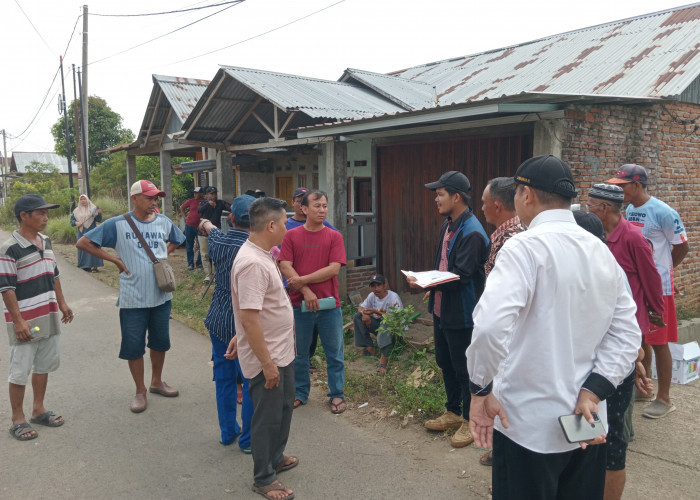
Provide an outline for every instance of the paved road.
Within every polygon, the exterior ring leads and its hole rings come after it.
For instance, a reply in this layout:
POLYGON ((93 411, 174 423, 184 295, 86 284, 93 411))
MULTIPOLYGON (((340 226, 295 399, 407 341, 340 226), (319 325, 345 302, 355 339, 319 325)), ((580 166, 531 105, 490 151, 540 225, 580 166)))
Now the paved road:
MULTIPOLYGON (((132 499, 261 498, 251 492, 252 460, 236 448, 219 445, 213 384, 211 377, 209 340, 177 322, 171 321, 172 349, 167 357, 164 379, 181 390, 180 398, 149 397, 149 410, 136 416, 128 410, 134 388, 125 362, 118 359, 119 331, 115 290, 59 259, 64 291, 77 317, 63 332, 61 369, 50 376, 46 406, 64 416, 67 423, 59 429, 39 428, 40 437, 30 442, 17 442, 5 431, 11 421, 7 389, 0 389, 0 489, 0 498, 128 498, 132 499)), ((473 449, 453 450, 443 436, 432 436, 413 424, 401 430, 396 419, 372 421, 372 408, 352 409, 339 416, 332 416, 322 401, 322 391, 314 386, 310 405, 295 411, 288 451, 300 457, 300 466, 281 477, 302 498, 428 498, 433 497, 486 498, 490 471, 476 463, 480 452, 473 449)), ((644 420, 636 412, 637 439, 628 456, 628 487, 624 498, 691 498, 697 494, 700 461, 698 427, 700 408, 700 381, 672 390, 679 410, 663 421, 644 420)), ((0 326, 0 373, 7 373, 7 337, 0 326)), ((31 391, 28 387, 25 411, 30 412, 31 391)))

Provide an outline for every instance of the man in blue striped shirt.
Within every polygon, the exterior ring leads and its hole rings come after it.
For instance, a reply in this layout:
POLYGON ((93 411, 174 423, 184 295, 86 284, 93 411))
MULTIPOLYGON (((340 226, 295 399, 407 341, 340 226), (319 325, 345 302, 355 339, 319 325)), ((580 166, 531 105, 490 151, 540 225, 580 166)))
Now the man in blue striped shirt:
MULTIPOLYGON (((161 379, 166 351, 170 350, 169 321, 173 293, 161 291, 157 284, 151 260, 124 216, 120 215, 109 219, 79 239, 76 245, 78 249, 113 263, 119 268, 119 297, 116 305, 120 308, 120 320, 122 339, 119 357, 128 361, 130 371, 136 386, 136 393, 131 404, 131 411, 138 414, 147 408, 146 394, 147 390, 144 380, 144 360, 145 348, 149 347, 152 370, 152 376, 149 391, 167 397, 176 397, 180 393, 161 379), (108 253, 103 247, 115 248, 117 256, 108 253), (148 330, 148 342, 146 346, 146 334, 148 330)), ((170 219, 156 212, 159 198, 165 197, 165 192, 160 190, 150 181, 140 180, 133 184, 130 191, 134 209, 131 215, 134 222, 157 259, 165 259, 171 252, 185 241, 185 236, 170 219)))
POLYGON ((248 210, 255 198, 245 194, 236 198, 232 203, 230 216, 233 227, 225 234, 208 219, 202 219, 199 229, 208 235, 209 247, 209 254, 215 266, 216 278, 212 302, 205 321, 205 325, 209 331, 212 344, 212 356, 218 416, 221 433, 220 443, 226 446, 232 444, 240 433, 239 446, 245 453, 250 453, 250 427, 253 411, 251 399, 248 390, 248 380, 242 376, 238 359, 230 360, 224 357, 229 343, 235 334, 235 330, 231 297, 231 268, 239 249, 248 238, 250 223, 248 210), (242 431, 236 419, 237 411, 237 381, 239 374, 243 382, 242 419, 242 431))

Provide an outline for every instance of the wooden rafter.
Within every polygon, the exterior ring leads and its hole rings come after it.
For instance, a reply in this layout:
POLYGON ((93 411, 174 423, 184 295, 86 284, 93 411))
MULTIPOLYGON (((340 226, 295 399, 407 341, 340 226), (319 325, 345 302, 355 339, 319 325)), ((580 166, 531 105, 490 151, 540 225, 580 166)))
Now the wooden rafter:
POLYGON ((212 102, 213 98, 220 88, 224 81, 226 81, 227 76, 224 73, 224 75, 216 86, 207 100, 204 105, 202 109, 198 114, 190 127, 184 134, 183 139, 187 139, 188 135, 194 128, 200 119, 204 114, 210 103, 212 102))
POLYGON ((224 143, 228 143, 235 134, 243 125, 246 120, 253 114, 254 110, 257 106, 263 100, 262 96, 259 96, 254 102, 239 122, 224 140, 224 143))
POLYGON ((155 107, 153 111, 149 126, 145 140, 145 143, 147 143, 151 135, 152 130, 156 116, 158 112, 159 106, 163 92, 161 88, 159 87, 158 95, 155 107))
POLYGON ((168 125, 171 118, 173 112, 173 108, 171 106, 170 108, 164 124, 159 143, 159 146, 162 146, 164 138, 165 138, 168 125))
POLYGON ((253 117, 255 117, 258 121, 269 133, 272 137, 276 139, 275 133, 272 129, 272 128, 268 126, 262 118, 253 111, 252 113, 251 113, 253 117))
POLYGON ((285 132, 291 121, 296 114, 296 111, 292 111, 287 118, 284 123, 282 127, 279 131, 279 135, 278 137, 283 135, 285 132))

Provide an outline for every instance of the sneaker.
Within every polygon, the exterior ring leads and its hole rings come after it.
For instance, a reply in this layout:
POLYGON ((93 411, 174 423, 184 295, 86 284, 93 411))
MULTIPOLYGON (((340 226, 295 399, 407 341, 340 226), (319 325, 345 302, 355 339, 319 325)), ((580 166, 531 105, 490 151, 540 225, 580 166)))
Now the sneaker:
POLYGON ((446 411, 443 415, 435 419, 426 421, 424 425, 426 429, 437 431, 442 431, 453 428, 456 429, 461 428, 463 421, 462 417, 450 411, 446 411))
POLYGON ((191 264, 187 266, 187 268, 189 271, 193 271, 194 269, 194 265, 191 265, 191 264))
POLYGON ((469 425, 468 421, 464 420, 458 430, 451 438, 450 443, 452 447, 457 448, 465 447, 471 444, 475 440, 471 434, 469 429, 469 425))
POLYGON ((205 285, 209 285, 210 284, 212 280, 211 275, 207 275, 204 279, 204 281, 203 281, 205 285))
POLYGON ((667 414, 676 410, 676 407, 673 405, 668 405, 659 400, 655 400, 645 407, 643 412, 643 416, 647 418, 656 419, 665 417, 667 414))

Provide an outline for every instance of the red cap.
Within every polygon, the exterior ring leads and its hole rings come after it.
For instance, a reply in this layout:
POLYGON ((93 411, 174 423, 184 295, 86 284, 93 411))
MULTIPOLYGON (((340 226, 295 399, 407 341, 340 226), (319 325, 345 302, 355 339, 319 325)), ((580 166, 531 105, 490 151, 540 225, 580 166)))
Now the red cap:
POLYGON ((145 180, 138 180, 131 186, 130 193, 131 195, 142 194, 146 196, 156 196, 165 197, 166 193, 163 191, 158 189, 156 185, 153 182, 145 180))

